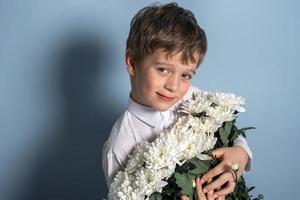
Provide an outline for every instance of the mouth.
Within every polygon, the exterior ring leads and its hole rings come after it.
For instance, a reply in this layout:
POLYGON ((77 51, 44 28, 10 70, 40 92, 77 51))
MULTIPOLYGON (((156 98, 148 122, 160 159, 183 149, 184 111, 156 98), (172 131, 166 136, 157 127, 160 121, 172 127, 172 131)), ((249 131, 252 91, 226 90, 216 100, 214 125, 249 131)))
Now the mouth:
POLYGON ((159 97, 161 99, 168 102, 174 101, 176 98, 177 97, 172 97, 166 96, 157 92, 157 94, 159 97))

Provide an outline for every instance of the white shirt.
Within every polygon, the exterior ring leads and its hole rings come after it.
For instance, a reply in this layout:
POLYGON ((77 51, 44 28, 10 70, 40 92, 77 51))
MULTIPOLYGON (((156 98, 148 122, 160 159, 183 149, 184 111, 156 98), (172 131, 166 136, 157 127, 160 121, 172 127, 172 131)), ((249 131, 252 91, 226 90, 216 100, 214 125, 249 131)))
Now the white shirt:
MULTIPOLYGON (((107 185, 109 187, 114 177, 118 171, 124 169, 128 158, 128 156, 137 145, 145 141, 151 141, 165 128, 171 125, 176 117, 176 108, 179 104, 188 99, 191 98, 193 93, 200 91, 197 87, 191 86, 185 96, 178 102, 166 111, 161 112, 157 111, 150 107, 143 106, 135 102, 130 97, 129 99, 128 106, 126 110, 115 123, 108 139, 103 146, 102 159, 102 165, 104 172, 107 185)), ((240 136, 235 140, 234 145, 239 145, 245 149, 248 154, 250 159, 247 164, 246 168, 247 172, 251 167, 252 153, 244 137, 240 136)))

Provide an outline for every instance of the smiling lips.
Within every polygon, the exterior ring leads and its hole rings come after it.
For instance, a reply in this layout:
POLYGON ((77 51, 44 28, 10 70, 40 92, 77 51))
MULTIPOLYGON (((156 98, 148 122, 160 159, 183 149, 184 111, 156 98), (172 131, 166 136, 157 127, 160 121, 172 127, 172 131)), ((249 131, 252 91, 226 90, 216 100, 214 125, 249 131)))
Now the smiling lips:
POLYGON ((157 95, 163 100, 169 102, 173 101, 175 98, 176 97, 169 97, 161 94, 157 92, 157 95))

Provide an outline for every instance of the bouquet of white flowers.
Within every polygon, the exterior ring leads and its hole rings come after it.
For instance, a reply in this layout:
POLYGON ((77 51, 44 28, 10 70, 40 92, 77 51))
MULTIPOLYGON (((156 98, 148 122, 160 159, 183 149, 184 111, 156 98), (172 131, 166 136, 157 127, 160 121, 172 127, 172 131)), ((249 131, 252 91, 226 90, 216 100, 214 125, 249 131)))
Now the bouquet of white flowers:
MULTIPOLYGON (((238 113, 246 111, 242 106, 244 103, 244 98, 230 94, 218 92, 209 92, 203 91, 193 95, 193 98, 183 103, 177 111, 178 117, 175 123, 167 129, 163 130, 159 136, 152 142, 145 142, 135 148, 129 158, 126 166, 124 170, 117 173, 111 185, 108 197, 112 200, 117 200, 172 199, 176 199, 183 194, 195 199, 195 188, 193 184, 196 177, 204 174, 219 162, 216 158, 208 160, 212 150, 219 147, 232 146, 234 141, 240 134, 245 135, 245 131, 252 128, 237 129, 235 122, 238 113)), ((235 192, 227 196, 225 200, 242 199, 249 200, 252 196, 247 193, 254 188, 245 187, 245 181, 242 176, 237 184, 235 192)), ((260 195, 257 199, 263 198, 260 195)))

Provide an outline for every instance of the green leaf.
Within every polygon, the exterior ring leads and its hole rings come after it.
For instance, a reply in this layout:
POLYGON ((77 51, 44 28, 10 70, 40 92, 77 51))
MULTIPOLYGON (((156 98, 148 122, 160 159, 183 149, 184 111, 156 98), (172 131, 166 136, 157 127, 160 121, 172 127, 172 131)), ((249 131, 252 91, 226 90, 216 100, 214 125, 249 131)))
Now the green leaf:
POLYGON ((236 126, 233 126, 231 132, 229 136, 229 143, 233 143, 233 141, 237 138, 239 134, 238 130, 236 126))
POLYGON ((248 130, 255 129, 257 129, 255 127, 246 127, 238 130, 239 134, 239 135, 243 135, 245 138, 246 136, 245 132, 248 130))
POLYGON ((186 195, 187 196, 192 197, 193 193, 193 181, 195 177, 191 176, 190 176, 186 173, 181 173, 175 172, 174 176, 176 180, 176 184, 181 188, 180 194, 186 195))
POLYGON ((225 147, 227 147, 229 142, 229 135, 231 131, 233 123, 233 121, 228 121, 230 122, 225 122, 224 126, 220 128, 219 129, 220 138, 225 147))
POLYGON ((164 187, 162 191, 162 194, 168 196, 170 196, 176 192, 176 187, 172 187, 172 185, 168 185, 164 187))
POLYGON ((162 200, 162 195, 160 193, 156 192, 154 193, 152 193, 149 198, 149 200, 162 200))
POLYGON ((248 130, 255 129, 257 128, 255 127, 244 127, 246 128, 239 129, 239 130, 244 132, 248 130))
POLYGON ((209 170, 211 165, 210 162, 211 161, 205 160, 201 160, 197 158, 193 158, 190 160, 186 162, 192 163, 195 167, 194 169, 188 171, 189 174, 197 176, 199 175, 203 175, 205 173, 209 170))
POLYGON ((255 188, 253 185, 252 187, 250 187, 247 191, 249 192, 255 188))

